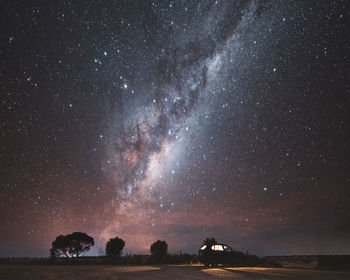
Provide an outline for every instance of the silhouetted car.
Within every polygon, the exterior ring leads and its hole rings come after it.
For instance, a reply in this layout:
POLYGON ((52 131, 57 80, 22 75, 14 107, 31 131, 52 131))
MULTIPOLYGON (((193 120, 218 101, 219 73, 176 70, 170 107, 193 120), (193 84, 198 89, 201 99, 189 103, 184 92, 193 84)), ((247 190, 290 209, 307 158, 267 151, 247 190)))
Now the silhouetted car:
POLYGON ((245 255, 241 252, 235 251, 229 246, 224 244, 215 244, 217 245, 212 245, 210 249, 207 245, 204 245, 200 248, 199 253, 199 259, 203 264, 207 266, 211 264, 212 266, 220 264, 227 265, 240 265, 244 264, 245 255))

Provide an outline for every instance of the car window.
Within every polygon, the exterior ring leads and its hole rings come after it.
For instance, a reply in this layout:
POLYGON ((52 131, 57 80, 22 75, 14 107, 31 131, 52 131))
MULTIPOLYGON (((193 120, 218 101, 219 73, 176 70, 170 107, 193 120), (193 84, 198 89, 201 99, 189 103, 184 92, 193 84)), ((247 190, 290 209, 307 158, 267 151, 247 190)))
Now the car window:
POLYGON ((232 248, 226 245, 224 245, 225 252, 226 251, 233 251, 232 248))
POLYGON ((212 248, 212 250, 220 251, 224 251, 224 250, 222 245, 213 245, 212 248))

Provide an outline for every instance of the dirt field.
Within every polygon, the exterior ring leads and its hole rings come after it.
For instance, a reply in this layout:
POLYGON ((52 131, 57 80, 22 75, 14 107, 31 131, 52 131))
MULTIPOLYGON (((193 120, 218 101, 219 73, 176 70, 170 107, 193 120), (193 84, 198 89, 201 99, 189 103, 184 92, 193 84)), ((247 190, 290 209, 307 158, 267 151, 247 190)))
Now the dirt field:
POLYGON ((134 279, 164 279, 168 280, 173 279, 219 279, 223 278, 228 279, 259 279, 263 280, 276 279, 296 279, 319 280, 326 279, 343 280, 350 279, 350 272, 309 270, 305 269, 269 268, 232 268, 228 267, 208 268, 201 266, 173 266, 169 265, 159 266, 87 266, 83 265, 79 266, 36 266, 14 265, 0 265, 0 279, 3 280, 35 280, 48 279, 71 280, 82 279, 93 280, 134 279))

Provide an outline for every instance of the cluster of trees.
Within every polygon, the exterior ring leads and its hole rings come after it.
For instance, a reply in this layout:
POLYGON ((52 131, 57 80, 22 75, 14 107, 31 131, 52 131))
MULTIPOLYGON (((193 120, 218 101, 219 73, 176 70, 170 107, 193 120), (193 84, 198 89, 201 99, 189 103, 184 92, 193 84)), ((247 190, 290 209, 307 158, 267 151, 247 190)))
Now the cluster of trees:
MULTIPOLYGON (((89 251, 91 247, 95 244, 93 237, 90 236, 85 233, 81 232, 73 232, 72 234, 62 235, 57 236, 55 240, 52 243, 52 247, 50 250, 50 254, 51 258, 60 258, 58 257, 74 258, 78 257, 84 252, 89 251)), ((168 251, 168 245, 166 241, 157 240, 150 247, 150 251, 153 261, 158 262, 162 262, 169 258, 168 251)), ((125 246, 125 241, 119 237, 115 237, 110 239, 106 244, 105 248, 105 252, 106 256, 113 258, 120 257, 125 246)), ((214 237, 204 239, 202 246, 205 245, 210 248, 214 245, 218 244, 214 237)), ((250 260, 253 256, 247 254, 244 257, 245 261, 249 256, 250 260)), ((235 253, 239 253, 242 260, 244 254, 238 251, 235 253)))
MULTIPOLYGON (((70 258, 75 257, 79 257, 82 253, 90 250, 90 249, 95 243, 93 238, 85 233, 79 232, 75 232, 67 235, 59 235, 52 243, 52 247, 50 250, 50 254, 51 258, 63 257, 70 258)), ((115 237, 110 239, 106 244, 105 252, 107 257, 117 257, 121 256, 123 250, 125 245, 125 241, 119 237, 115 237)), ((156 259, 161 259, 168 254, 168 244, 164 241, 158 240, 151 245, 150 250, 152 256, 156 259)))
MULTIPOLYGON (((166 241, 158 240, 151 245, 150 248, 151 257, 143 255, 127 255, 121 259, 120 257, 125 246, 125 241, 118 237, 110 239, 106 244, 105 249, 105 253, 108 258, 101 258, 102 263, 112 264, 116 262, 126 264, 149 264, 164 263, 173 264, 196 263, 201 262, 215 265, 218 263, 225 263, 227 258, 236 265, 254 266, 258 265, 278 267, 278 264, 272 262, 267 259, 257 257, 248 253, 245 254, 238 251, 229 251, 229 254, 223 255, 215 253, 212 249, 208 249, 204 254, 201 250, 198 255, 182 254, 168 254, 168 245, 166 241)), ((52 242, 52 247, 50 250, 51 259, 49 260, 56 262, 56 258, 66 258, 66 264, 70 258, 75 263, 81 254, 90 250, 91 246, 95 246, 94 238, 82 232, 73 232, 72 234, 60 235, 52 242)), ((205 245, 210 248, 218 243, 214 237, 204 239, 201 246, 205 245)), ((87 261, 87 258, 80 258, 78 262, 87 261)))

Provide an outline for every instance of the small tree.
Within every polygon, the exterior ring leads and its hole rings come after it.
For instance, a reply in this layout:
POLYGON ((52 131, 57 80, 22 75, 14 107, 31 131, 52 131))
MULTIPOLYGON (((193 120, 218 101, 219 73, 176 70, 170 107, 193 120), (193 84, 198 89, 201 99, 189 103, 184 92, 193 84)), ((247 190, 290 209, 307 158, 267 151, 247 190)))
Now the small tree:
POLYGON ((79 257, 80 254, 91 249, 89 248, 94 245, 94 239, 85 233, 79 232, 75 232, 67 235, 61 235, 57 237, 52 243, 52 247, 50 250, 50 255, 53 256, 58 257, 62 256, 67 257, 79 257))
POLYGON ((217 243, 216 239, 213 237, 209 237, 207 238, 203 241, 202 246, 205 245, 206 245, 210 248, 213 246, 211 245, 216 245, 217 243))
POLYGON ((125 245, 125 241, 124 240, 117 237, 113 238, 112 238, 107 242, 105 251, 107 256, 111 257, 115 257, 120 256, 125 245))
POLYGON ((161 259, 168 254, 168 244, 164 241, 159 240, 157 241, 151 245, 150 250, 152 256, 159 260, 160 259, 161 259))

